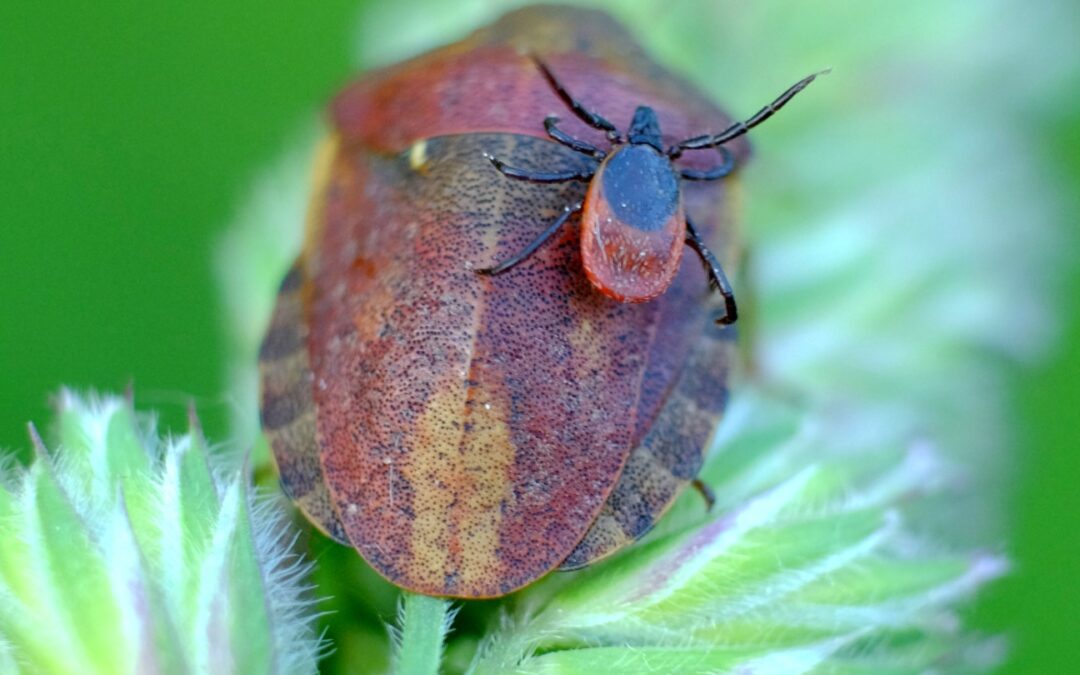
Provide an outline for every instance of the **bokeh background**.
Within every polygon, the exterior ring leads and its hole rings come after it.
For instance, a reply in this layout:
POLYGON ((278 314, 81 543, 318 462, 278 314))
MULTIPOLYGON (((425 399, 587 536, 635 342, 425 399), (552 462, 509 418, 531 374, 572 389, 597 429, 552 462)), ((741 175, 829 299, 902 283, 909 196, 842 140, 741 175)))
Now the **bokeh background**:
MULTIPOLYGON (((327 1, 140 3, 36 3, 19 0, 0 4, 0 352, 0 448, 25 450, 25 422, 48 420, 48 398, 61 384, 118 391, 134 383, 139 406, 158 409, 166 426, 182 428, 186 405, 194 400, 210 438, 225 438, 237 403, 227 387, 221 293, 214 275, 223 229, 241 210, 244 194, 262 167, 311 133, 319 108, 331 93, 361 67, 384 63, 460 35, 499 10, 494 3, 397 2, 327 1)), ((958 91, 983 91, 986 96, 968 101, 973 119, 986 105, 1006 108, 1039 179, 1041 191, 1033 193, 1021 184, 1007 197, 1018 214, 1031 213, 1035 247, 1045 245, 1048 226, 1059 249, 1039 286, 1051 311, 1039 348, 1020 361, 1007 360, 1009 405, 1015 412, 1014 457, 1001 501, 1005 508, 1014 574, 989 588, 970 612, 974 627, 1012 635, 1011 672, 1067 672, 1080 662, 1080 537, 1080 487, 1080 276, 1075 274, 1080 202, 1080 48, 1063 40, 1080 28, 1080 10, 1066 0, 1023 3, 1002 0, 944 10, 929 1, 853 9, 839 2, 793 7, 786 3, 688 2, 605 3, 653 50, 678 69, 698 55, 731 52, 755 58, 695 68, 695 79, 715 93, 720 79, 728 108, 746 114, 789 80, 826 65, 836 69, 825 86, 843 88, 844 75, 900 43, 915 52, 958 36, 955 52, 940 55, 980 81, 955 83, 958 91), (983 26, 986 53, 1004 41, 1022 56, 1004 70, 969 37, 983 26), (805 54, 807 42, 818 60, 793 66, 793 56, 805 54), (784 40, 799 34, 801 48, 784 40)), ((886 119, 877 131, 863 121, 850 143, 897 148, 886 119)), ((926 124, 938 135, 971 123, 959 105, 926 124)), ((781 132, 756 138, 759 163, 783 151, 781 132)), ((900 71, 881 70, 874 86, 920 89, 900 71)), ((842 118, 847 111, 818 106, 813 112, 842 118)), ((1007 146, 988 163, 1012 161, 1007 146)), ((1025 331, 1002 316, 1002 331, 1025 331)), ((841 148, 818 161, 844 161, 841 148)), ((858 95, 831 98, 858 106, 858 95)), ((896 160, 883 150, 882 164, 896 160)), ((1020 307, 1012 321, 1028 316, 1020 307)))

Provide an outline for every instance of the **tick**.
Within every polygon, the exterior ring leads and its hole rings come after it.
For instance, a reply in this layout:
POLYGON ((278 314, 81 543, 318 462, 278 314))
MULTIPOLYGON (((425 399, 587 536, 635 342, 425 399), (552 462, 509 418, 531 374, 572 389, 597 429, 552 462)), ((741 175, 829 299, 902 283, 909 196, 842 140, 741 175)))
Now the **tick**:
POLYGON ((637 106, 625 138, 605 117, 587 108, 564 87, 545 63, 533 56, 534 63, 563 103, 583 122, 605 133, 611 147, 608 152, 559 129, 559 117, 551 115, 544 119, 544 129, 551 139, 591 158, 592 162, 582 169, 560 172, 531 171, 513 167, 495 156, 486 156, 502 174, 514 179, 540 183, 589 182, 584 201, 568 205, 553 223, 518 253, 493 266, 475 270, 482 275, 496 275, 509 270, 533 254, 577 213, 581 214, 581 255, 584 269, 592 285, 606 296, 621 302, 639 303, 651 300, 667 291, 679 269, 684 245, 689 245, 702 260, 710 287, 722 295, 725 312, 715 320, 722 325, 734 323, 738 315, 733 289, 715 255, 710 251, 683 206, 680 181, 719 181, 735 169, 734 156, 723 146, 769 118, 822 73, 816 73, 803 78, 747 120, 734 123, 719 133, 695 136, 664 148, 657 114, 650 106, 637 106), (678 168, 674 162, 686 151, 714 149, 722 156, 720 162, 708 170, 678 168))

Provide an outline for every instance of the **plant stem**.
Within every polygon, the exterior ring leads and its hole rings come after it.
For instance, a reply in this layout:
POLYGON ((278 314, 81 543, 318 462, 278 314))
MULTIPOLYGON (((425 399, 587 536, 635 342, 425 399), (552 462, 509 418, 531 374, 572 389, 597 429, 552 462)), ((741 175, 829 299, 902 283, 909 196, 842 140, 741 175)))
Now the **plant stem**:
POLYGON ((452 619, 449 600, 403 592, 403 608, 399 617, 401 634, 395 664, 395 672, 401 675, 434 675, 438 673, 441 660, 443 643, 452 619))

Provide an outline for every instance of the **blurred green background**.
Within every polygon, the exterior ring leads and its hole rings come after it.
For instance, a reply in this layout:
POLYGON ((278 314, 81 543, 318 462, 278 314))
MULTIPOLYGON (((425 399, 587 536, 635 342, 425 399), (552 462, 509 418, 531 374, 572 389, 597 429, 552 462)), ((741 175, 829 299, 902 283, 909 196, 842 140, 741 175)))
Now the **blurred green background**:
MULTIPOLYGON (((34 3, 17 0, 0 4, 0 303, 0 448, 25 449, 25 422, 48 420, 47 397, 61 385, 117 391, 133 382, 140 407, 158 409, 166 425, 181 429, 185 405, 194 400, 211 438, 224 439, 232 402, 226 389, 220 294, 212 273, 216 240, 239 207, 253 176, 307 126, 328 96, 357 69, 358 22, 362 7, 356 0, 156 3, 34 3)), ((1080 662, 1080 583, 1079 490, 1074 483, 1080 474, 1080 277, 1069 271, 1058 302, 1061 333, 1047 359, 1029 366, 1010 366, 1012 399, 1020 428, 1015 477, 1005 501, 1011 510, 1013 576, 989 589, 973 610, 975 626, 1013 635, 1012 672, 1066 672, 1080 662)), ((1075 190, 1064 197, 1074 215, 1080 209, 1080 85, 1029 117, 1031 138, 1046 175, 1075 190)), ((425 34, 441 32, 420 4, 414 12, 396 7, 394 19, 412 24, 400 40, 383 36, 382 59, 420 48, 425 34)), ((874 39, 836 17, 793 11, 774 13, 776 20, 873 46, 874 39)), ((773 81, 801 73, 772 73, 767 63, 775 46, 762 36, 762 61, 747 67, 747 77, 768 72, 773 81)), ((1079 26, 1077 11, 1045 1, 1023 11, 1062 13, 1053 19, 1079 26)), ((1032 75, 1042 67, 1043 44, 1030 44, 1032 75)), ((963 119, 941 119, 936 126, 963 125, 963 119)), ((953 20, 966 20, 959 3, 953 20)), ((1077 251, 1064 252, 1070 267, 1077 251)), ((469 14, 485 3, 471 2, 469 14)))

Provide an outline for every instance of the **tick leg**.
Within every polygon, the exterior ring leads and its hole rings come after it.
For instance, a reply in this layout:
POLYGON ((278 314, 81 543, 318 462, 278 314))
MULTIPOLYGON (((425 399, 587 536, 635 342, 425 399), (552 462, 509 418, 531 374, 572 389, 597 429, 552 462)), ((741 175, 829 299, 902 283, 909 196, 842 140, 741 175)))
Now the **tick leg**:
POLYGON ((593 127, 607 132, 608 138, 615 141, 619 138, 616 127, 609 121, 597 113, 588 110, 579 102, 573 98, 544 63, 533 55, 533 60, 545 78, 562 101, 583 121, 593 127))
POLYGON ((715 503, 715 495, 712 489, 700 479, 695 478, 692 482, 692 486, 700 493, 705 502, 707 511, 711 511, 715 503))
POLYGON ((720 325, 728 325, 734 323, 737 319, 737 310, 733 290, 720 264, 714 255, 706 246, 688 217, 686 243, 697 252, 703 262, 710 286, 719 292, 723 297, 725 305, 725 314, 716 321, 720 325))
POLYGON ((710 181, 722 178, 730 174, 734 167, 734 157, 725 147, 717 147, 723 157, 723 162, 719 165, 707 170, 703 171, 688 169, 680 169, 680 175, 683 179, 693 181, 710 181))
POLYGON ((515 255, 489 268, 480 268, 475 270, 476 273, 489 276, 497 275, 510 269, 530 256, 563 226, 573 214, 582 209, 582 204, 578 203, 570 207, 565 207, 563 213, 542 233, 528 245, 515 255))
POLYGON ((559 129, 557 125, 559 118, 555 116, 549 116, 544 121, 544 127, 550 137, 578 152, 590 155, 601 160, 606 156, 605 152, 586 142, 573 137, 559 129))
POLYGON ((559 172, 539 172, 529 171, 509 166, 497 158, 485 153, 485 157, 502 173, 507 176, 516 179, 542 183, 556 183, 576 180, 589 181, 595 172, 595 166, 583 169, 559 172))
POLYGON ((704 135, 687 139, 679 143, 669 151, 669 156, 676 156, 684 150, 693 150, 719 146, 744 134, 754 127, 766 120, 790 101, 793 97, 804 89, 818 76, 830 72, 826 70, 809 75, 793 85, 747 120, 736 122, 720 133, 715 135, 704 135))

